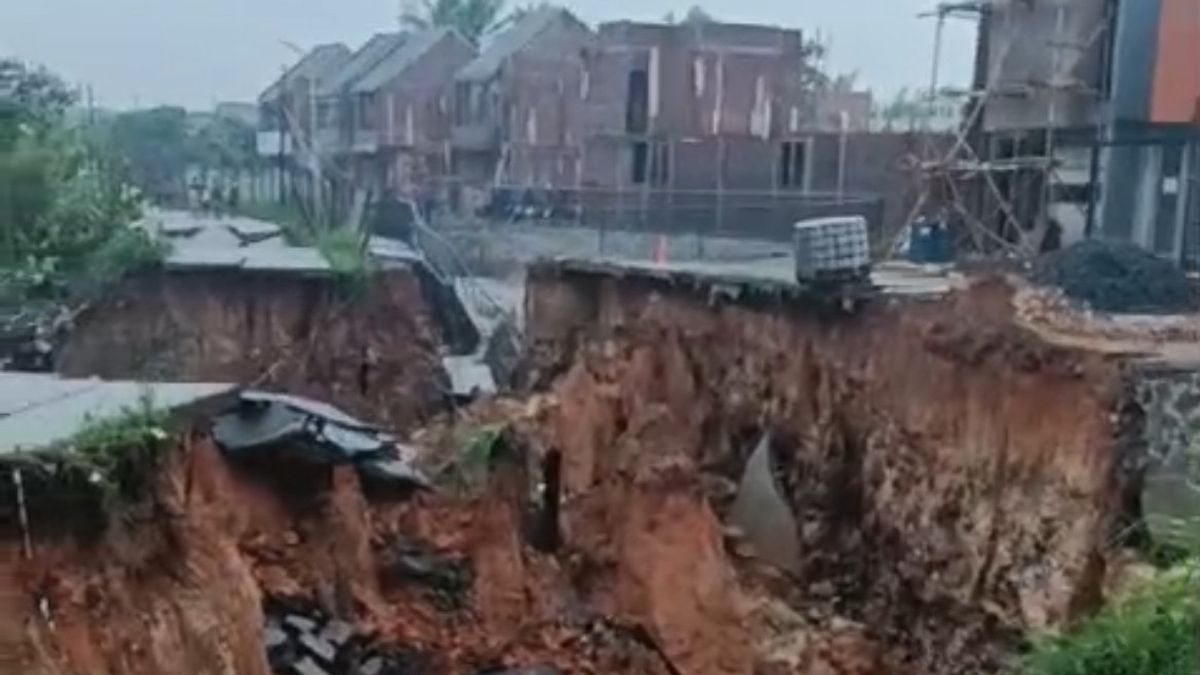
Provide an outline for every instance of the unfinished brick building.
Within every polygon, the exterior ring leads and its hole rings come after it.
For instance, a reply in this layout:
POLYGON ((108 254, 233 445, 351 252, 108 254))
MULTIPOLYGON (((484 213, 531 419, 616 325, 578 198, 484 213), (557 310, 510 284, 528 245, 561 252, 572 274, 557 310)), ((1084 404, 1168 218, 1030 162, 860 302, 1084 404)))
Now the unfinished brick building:
MULTIPOLYGON (((856 162, 894 168, 893 144, 880 145, 852 130, 849 141, 821 127, 813 90, 804 80, 805 50, 799 30, 692 20, 680 24, 608 23, 594 32, 564 8, 544 7, 530 12, 477 53, 460 35, 449 29, 375 36, 354 54, 342 47, 325 77, 309 91, 301 133, 314 133, 328 194, 344 213, 358 189, 376 195, 392 191, 420 200, 433 199, 471 213, 500 202, 523 205, 533 192, 541 216, 602 227, 787 239, 792 224, 801 218, 850 213, 866 215, 875 226, 886 220, 881 195, 897 192, 891 180, 865 180, 870 171, 854 171, 856 162)), ((311 162, 300 162, 301 173, 311 174, 311 162)))
POLYGON ((680 218, 699 231, 718 232, 747 227, 774 231, 796 219, 798 208, 812 201, 793 199, 811 186, 811 145, 805 133, 809 126, 809 104, 801 77, 804 54, 801 32, 773 27, 705 22, 650 24, 623 21, 599 26, 598 46, 589 56, 584 126, 583 207, 584 218, 675 225, 680 218))
POLYGON ((352 86, 354 120, 351 150, 362 173, 359 182, 378 192, 392 191, 418 198, 429 196, 450 171, 450 140, 453 116, 451 83, 454 73, 476 55, 474 49, 456 30, 436 28, 406 37, 402 46, 392 52, 352 86))
POLYGON ((457 174, 469 185, 525 185, 553 188, 576 187, 583 140, 580 127, 585 89, 584 51, 594 42, 591 30, 568 11, 555 7, 545 7, 532 11, 491 42, 480 55, 459 70, 455 78, 455 125, 453 137, 457 174))

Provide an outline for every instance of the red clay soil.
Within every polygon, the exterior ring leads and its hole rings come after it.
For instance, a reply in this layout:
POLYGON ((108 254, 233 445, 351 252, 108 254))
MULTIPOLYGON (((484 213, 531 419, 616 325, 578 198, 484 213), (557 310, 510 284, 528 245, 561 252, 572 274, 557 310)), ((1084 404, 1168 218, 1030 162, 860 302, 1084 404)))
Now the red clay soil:
POLYGON ((462 426, 505 424, 512 451, 494 459, 485 483, 469 496, 424 494, 405 500, 367 498, 351 468, 303 471, 293 466, 233 467, 203 438, 175 456, 157 481, 154 516, 119 520, 95 541, 49 534, 51 523, 34 520, 34 559, 23 559, 19 536, 0 531, 0 588, 17 589, 0 597, 0 664, 14 672, 118 675, 172 673, 266 674, 261 632, 264 602, 311 607, 348 620, 379 643, 416 649, 430 657, 429 673, 463 675, 497 666, 549 664, 566 673, 848 675, 998 673, 1016 640, 1028 630, 1061 625, 1093 607, 1103 594, 1110 534, 1120 510, 1121 477, 1116 460, 1119 367, 1094 355, 1049 347, 1012 327, 1007 288, 989 283, 936 302, 871 305, 855 315, 833 315, 794 305, 712 304, 707 294, 634 278, 619 280, 559 272, 532 277, 529 300, 530 376, 545 392, 522 401, 495 401, 416 437, 459 458, 462 426), (777 440, 776 462, 797 519, 802 555, 795 577, 771 572, 747 556, 742 538, 723 527, 716 487, 738 475, 759 432, 770 428, 777 440), (562 546, 550 554, 533 549, 527 532, 538 460, 553 448, 563 456, 562 546), (403 573, 403 551, 413 545, 470 571, 462 592, 415 583, 403 573), (37 608, 45 596, 52 627, 37 608))
POLYGON ((367 503, 352 467, 304 471, 283 466, 267 472, 233 467, 205 440, 177 454, 159 477, 153 509, 143 505, 141 518, 115 521, 104 535, 94 538, 47 535, 50 523, 33 520, 33 558, 24 559, 20 537, 6 529, 0 540, 0 581, 6 589, 0 621, 0 672, 95 675, 159 675, 163 673, 269 674, 262 638, 265 601, 313 609, 348 620, 380 646, 402 646, 427 655, 429 672, 461 675, 500 665, 552 665, 571 673, 628 673, 666 675, 671 672, 657 650, 637 637, 636 631, 579 604, 558 561, 523 546, 520 523, 527 486, 509 471, 497 471, 482 496, 471 498, 419 496, 403 501, 367 503), (396 574, 391 552, 399 541, 418 542, 439 556, 468 561, 472 576, 459 605, 396 574))
POLYGON ((735 479, 761 431, 771 430, 776 440, 776 463, 798 522, 802 553, 792 606, 800 612, 847 620, 888 656, 875 672, 955 673, 998 672, 1022 634, 1060 626, 1093 609, 1101 599, 1112 535, 1122 508, 1118 417, 1120 366, 1094 354, 1051 347, 1012 325, 1011 289, 995 280, 937 301, 879 301, 850 316, 778 299, 713 304, 709 290, 633 276, 618 278, 546 267, 533 273, 528 288, 529 383, 555 392, 561 405, 546 423, 553 436, 545 442, 563 452, 568 501, 599 502, 603 520, 584 506, 567 514, 568 531, 585 536, 593 527, 632 532, 633 549, 668 558, 678 547, 659 518, 688 521, 693 559, 669 571, 689 580, 681 590, 675 577, 641 575, 635 555, 617 576, 615 606, 654 627, 673 662, 727 655, 731 665, 684 672, 739 672, 746 633, 723 618, 733 604, 704 557, 714 545, 715 517, 672 513, 684 496, 653 484, 703 471, 735 479), (642 607, 635 599, 670 597, 667 606, 642 607), (688 612, 701 616, 693 626, 679 619, 688 612))
POLYGON ((395 429, 407 428, 439 410, 448 383, 440 362, 436 332, 416 275, 403 270, 374 274, 368 288, 359 293, 339 289, 332 278, 297 275, 214 272, 169 273, 132 279, 80 315, 61 353, 58 370, 65 375, 122 379, 233 382, 330 401, 356 415, 395 429))

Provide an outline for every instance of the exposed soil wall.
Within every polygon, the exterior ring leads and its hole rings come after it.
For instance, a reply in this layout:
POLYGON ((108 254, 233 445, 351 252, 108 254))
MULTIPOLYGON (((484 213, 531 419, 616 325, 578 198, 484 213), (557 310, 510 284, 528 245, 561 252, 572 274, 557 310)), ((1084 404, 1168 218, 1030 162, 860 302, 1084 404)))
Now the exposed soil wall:
POLYGON ((1061 626, 1096 606, 1108 580, 1112 535, 1127 507, 1127 475, 1141 463, 1124 455, 1143 439, 1123 414, 1132 395, 1122 363, 1093 353, 1050 346, 1013 325, 1009 288, 993 281, 938 300, 872 301, 854 314, 780 298, 636 275, 619 278, 545 265, 534 269, 529 285, 526 378, 538 395, 483 403, 415 436, 449 470, 470 470, 461 440, 493 423, 505 429, 476 490, 467 495, 421 493, 404 499, 364 489, 352 467, 232 464, 199 434, 172 455, 143 504, 102 528, 66 527, 86 514, 32 507, 30 557, 14 524, 1 523, 0 672, 94 675, 271 672, 261 632, 282 606, 348 621, 363 640, 404 653, 412 672, 470 675, 516 666, 549 665, 561 672, 706 675, 797 673, 857 675, 999 673, 1027 630, 1061 626), (800 552, 792 573, 772 571, 755 560, 745 538, 722 522, 738 477, 762 431, 772 431, 774 468, 794 513, 800 552), (544 470, 554 455, 562 458, 562 498, 551 512, 543 508, 552 488, 544 470), (559 514, 558 538, 543 538, 550 512, 559 514))
MULTIPOLYGON (((547 665, 559 671, 667 675, 671 672, 660 653, 634 629, 600 613, 579 598, 556 557, 540 554, 524 545, 523 522, 528 484, 520 468, 496 466, 487 487, 476 497, 418 495, 403 499, 368 499, 352 467, 307 467, 293 464, 233 465, 203 437, 195 437, 174 453, 141 504, 110 519, 106 528, 85 531, 63 526, 81 508, 52 514, 34 508, 29 530, 32 547, 27 557, 16 524, 0 525, 0 672, 63 675, 266 675, 271 672, 263 638, 264 618, 276 609, 315 612, 349 622, 360 639, 407 656, 409 672, 452 675, 488 672, 507 666, 547 665)), ((330 664, 327 673, 351 672, 330 664)))
POLYGON ((437 333, 416 276, 407 270, 374 274, 366 289, 358 292, 339 289, 334 279, 324 277, 215 271, 165 274, 133 278, 80 316, 62 351, 57 370, 68 376, 99 376, 104 378, 234 382, 332 401, 348 412, 393 428, 409 427, 439 409, 448 386, 440 363, 437 333))
MULTIPOLYGON (((877 301, 850 315, 803 304, 800 300, 755 299, 747 288, 739 301, 718 300, 713 288, 632 275, 619 278, 547 265, 533 269, 528 286, 529 385, 556 392, 562 408, 551 418, 552 442, 563 454, 566 489, 585 503, 615 479, 626 485, 607 524, 619 533, 629 528, 654 535, 636 547, 657 558, 669 558, 671 528, 645 527, 633 511, 645 505, 644 517, 707 533, 720 525, 671 516, 674 498, 655 488, 652 502, 628 493, 647 483, 621 461, 687 463, 713 477, 736 478, 761 431, 773 431, 776 467, 798 521, 801 557, 791 599, 795 608, 816 608, 866 627, 863 632, 890 655, 887 669, 926 673, 996 672, 1024 631, 1061 626, 1101 601, 1110 539, 1123 510, 1119 405, 1124 394, 1121 365, 1099 355, 1049 346, 1012 325, 1011 291, 1001 282, 988 282, 940 300, 877 301), (652 435, 638 441, 648 411, 665 411, 652 435)), ((701 579, 684 593, 663 577, 641 589, 662 588, 677 603, 714 584, 701 554, 691 567, 674 570, 682 578, 701 579)), ((640 612, 632 596, 655 598, 650 590, 629 594, 625 609, 660 624, 669 655, 679 624, 666 608, 640 612)), ((718 616, 737 604, 718 594, 695 604, 718 616)), ((695 646, 716 644, 708 635, 688 635, 695 646)))

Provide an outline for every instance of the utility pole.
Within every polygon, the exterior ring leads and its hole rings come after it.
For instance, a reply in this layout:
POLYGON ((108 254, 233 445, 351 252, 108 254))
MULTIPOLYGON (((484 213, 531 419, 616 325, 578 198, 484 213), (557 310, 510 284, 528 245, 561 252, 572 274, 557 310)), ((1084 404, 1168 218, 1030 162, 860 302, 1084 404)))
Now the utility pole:
POLYGON ((283 66, 283 72, 281 76, 281 88, 277 106, 278 112, 278 133, 279 137, 277 161, 278 177, 278 187, 279 201, 282 206, 286 206, 288 201, 286 191, 286 161, 285 157, 286 149, 285 145, 287 124, 285 106, 287 102, 287 66, 283 66))
MULTIPOLYGON (((316 92, 314 79, 310 76, 306 78, 308 102, 308 119, 307 130, 300 124, 295 125, 296 134, 307 134, 307 139, 303 139, 296 151, 306 151, 306 158, 311 177, 310 189, 313 208, 313 218, 318 220, 324 216, 322 193, 323 186, 320 151, 317 135, 317 109, 316 92)), ((297 54, 302 61, 306 55, 305 51, 294 43, 284 40, 280 40, 283 45, 297 54)))
POLYGON ((846 168, 849 127, 849 114, 844 110, 839 113, 838 163, 837 186, 837 193, 839 205, 844 201, 846 184, 846 178, 847 172, 846 168))

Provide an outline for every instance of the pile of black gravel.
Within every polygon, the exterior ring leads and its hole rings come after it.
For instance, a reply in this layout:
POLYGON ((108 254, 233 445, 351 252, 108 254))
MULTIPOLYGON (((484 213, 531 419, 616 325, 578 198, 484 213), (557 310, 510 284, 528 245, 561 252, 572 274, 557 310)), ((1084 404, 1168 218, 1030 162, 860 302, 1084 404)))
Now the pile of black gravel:
POLYGON ((1174 264, 1132 244, 1088 240, 1042 257, 1035 264, 1032 277, 1038 284, 1060 287, 1068 298, 1088 303, 1094 310, 1116 313, 1152 314, 1170 314, 1194 311, 1197 307, 1197 295, 1183 271, 1174 264))

